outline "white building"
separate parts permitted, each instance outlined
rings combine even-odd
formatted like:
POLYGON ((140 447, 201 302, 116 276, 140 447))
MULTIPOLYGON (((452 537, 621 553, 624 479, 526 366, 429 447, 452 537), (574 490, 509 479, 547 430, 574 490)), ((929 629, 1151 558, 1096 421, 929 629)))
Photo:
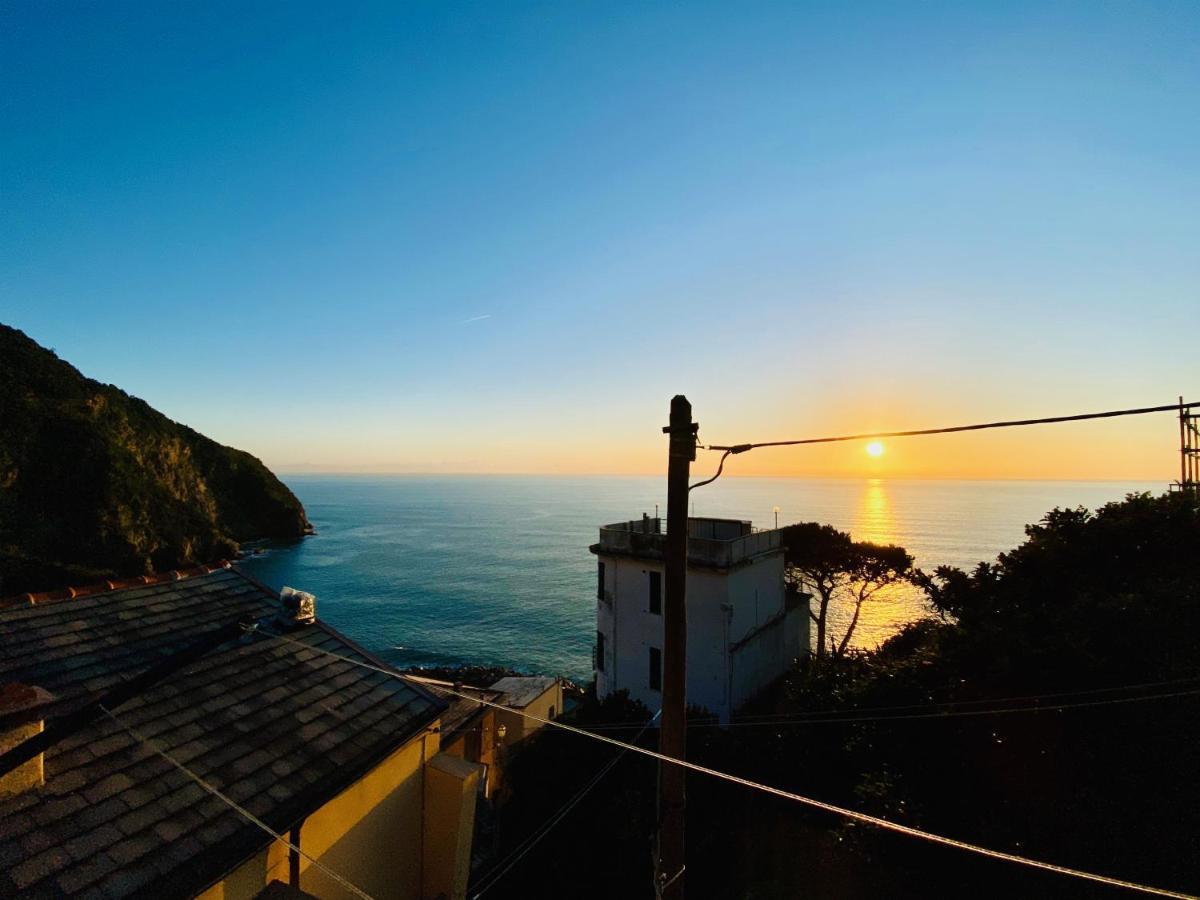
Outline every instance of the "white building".
MULTIPOLYGON (((755 531, 747 521, 690 517, 688 521, 687 612, 687 704, 706 708, 726 724, 733 712, 780 677, 809 646, 807 595, 785 590, 783 551, 778 530, 755 531)), ((599 541, 589 549, 598 556, 597 629, 594 665, 598 697, 623 689, 654 712, 661 707, 664 582, 665 521, 643 515, 643 519, 601 526, 599 541)))

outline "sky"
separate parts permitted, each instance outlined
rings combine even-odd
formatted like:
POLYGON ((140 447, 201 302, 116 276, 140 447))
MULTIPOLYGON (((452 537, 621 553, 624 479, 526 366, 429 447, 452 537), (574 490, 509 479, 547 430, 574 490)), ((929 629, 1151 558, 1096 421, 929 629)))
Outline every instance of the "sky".
MULTIPOLYGON (((672 394, 688 395, 704 442, 721 444, 1065 414, 1200 398, 1200 7, 1194 3, 362 3, 4 3, 0 4, 0 321, 18 327, 92 377, 115 384, 217 440, 252 452, 278 471, 654 473, 666 470, 666 415, 672 394)), ((859 444, 757 451, 733 459, 731 475, 1169 479, 1177 473, 1178 426, 1163 416, 891 442, 876 459, 859 444)))

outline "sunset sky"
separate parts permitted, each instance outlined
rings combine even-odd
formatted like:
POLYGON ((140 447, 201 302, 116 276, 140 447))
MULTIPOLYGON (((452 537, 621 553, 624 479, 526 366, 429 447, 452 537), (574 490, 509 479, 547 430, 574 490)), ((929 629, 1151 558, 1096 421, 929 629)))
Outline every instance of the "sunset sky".
MULTIPOLYGON (((661 472, 665 466, 664 422, 672 393, 689 395, 705 442, 728 443, 934 426, 1165 403, 1184 393, 1200 401, 1200 6, 1193 3, 433 4, 4 4, 0 26, 0 321, 20 328, 92 377, 116 384, 215 439, 253 452, 278 471, 661 472)), ((731 474, 1170 479, 1177 473, 1177 425, 1164 416, 888 442, 877 459, 860 444, 762 451, 735 458, 731 474)))

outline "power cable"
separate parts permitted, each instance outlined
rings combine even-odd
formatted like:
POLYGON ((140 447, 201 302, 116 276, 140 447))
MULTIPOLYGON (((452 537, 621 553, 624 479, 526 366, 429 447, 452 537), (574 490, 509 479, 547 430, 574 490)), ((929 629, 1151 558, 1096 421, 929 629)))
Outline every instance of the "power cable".
POLYGON ((719 477, 726 458, 731 454, 740 454, 753 449, 873 439, 916 436, 974 431, 989 429, 1059 423, 1165 412, 1176 412, 1200 406, 1200 402, 1186 404, 1182 403, 1090 413, 992 422, 936 428, 885 432, 864 433, 849 435, 726 445, 706 445, 704 449, 724 452, 716 474, 711 478, 691 486, 689 490, 711 483, 719 477))
MULTIPOLYGON (((622 749, 590 780, 565 804, 536 831, 524 841, 507 857, 491 869, 479 880, 476 891, 472 896, 472 900, 476 900, 489 890, 545 837, 627 753, 627 749, 622 749)), ((646 722, 632 741, 637 742, 647 729, 660 715, 660 710, 646 722)))
MULTIPOLYGON (((800 726, 834 724, 847 724, 928 719, 949 719, 953 718, 1060 711, 1064 710, 1141 702, 1200 695, 1200 688, 1190 690, 1124 698, 1018 707, 974 710, 963 710, 909 714, 812 718, 800 716, 770 720, 736 722, 725 724, 705 722, 690 723, 685 727, 692 728, 796 727, 800 726)), ((593 726, 593 730, 617 730, 621 726, 609 725, 593 726)))
POLYGON ((1003 697, 937 701, 915 704, 831 709, 806 711, 796 714, 767 714, 744 716, 742 720, 762 719, 800 715, 810 715, 815 716, 917 710, 929 710, 933 707, 952 707, 988 704, 1002 704, 1121 692, 1163 687, 1172 687, 1200 681, 1200 674, 1183 678, 1101 687, 1003 697))
POLYGON ((840 436, 742 444, 730 446, 708 445, 704 449, 728 451, 735 454, 758 448, 885 438, 951 433, 998 428, 1024 426, 1117 417, 1171 411, 1177 412, 1181 410, 1200 406, 1200 402, 1184 404, 1175 404, 1100 412, 1028 419, 999 421, 986 423, 927 429, 869 433, 840 436))
MULTIPOLYGON (((689 486, 688 490, 691 491, 716 481, 722 473, 726 459, 733 453, 743 451, 736 451, 731 448, 726 449, 721 458, 716 472, 712 477, 689 486)), ((717 449, 715 448, 706 448, 709 449, 717 449)))
MULTIPOLYGON (((1195 683, 1198 679, 1194 677, 1124 686, 1003 698, 951 701, 936 703, 819 710, 742 717, 737 721, 724 725, 704 723, 692 723, 687 727, 735 727, 752 725, 799 724, 852 721, 885 721, 889 719, 922 718, 947 718, 964 715, 983 715, 1045 711, 1134 702, 1200 694, 1200 688, 1130 697, 1120 697, 1081 703, 1058 702, 1029 704, 1024 706, 995 706, 991 708, 968 710, 949 709, 940 711, 935 707, 952 707, 968 705, 1013 703, 1023 701, 1084 696, 1128 690, 1195 683), (902 713, 912 710, 920 711, 915 715, 862 715, 868 713, 902 713)), ((593 727, 614 730, 636 727, 638 722, 617 722, 593 727)))
POLYGON ((108 708, 101 707, 103 713, 135 739, 144 744, 160 757, 182 772, 208 793, 225 803, 250 822, 304 858, 343 887, 364 900, 374 900, 370 895, 287 839, 256 816, 212 785, 149 739, 127 724, 108 708))
MULTIPOLYGON (((1197 896, 1141 884, 1003 852, 897 823, 868 814, 848 809, 657 752, 555 720, 548 719, 520 710, 440 686, 426 685, 431 689, 497 709, 519 715, 527 719, 607 743, 652 758, 718 779, 882 829, 982 856, 1106 885, 1177 900, 1200 900, 1197 896)), ((314 652, 327 655, 404 680, 406 676, 394 671, 299 642, 280 634, 274 634, 276 638, 303 646, 314 652)))

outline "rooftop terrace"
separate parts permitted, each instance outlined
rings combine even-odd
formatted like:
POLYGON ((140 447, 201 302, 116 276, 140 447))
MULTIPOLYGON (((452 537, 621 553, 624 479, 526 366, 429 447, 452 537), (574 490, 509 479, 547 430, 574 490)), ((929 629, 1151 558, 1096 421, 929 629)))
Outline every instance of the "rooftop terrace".
MULTIPOLYGON (((756 530, 750 521, 699 517, 688 517, 688 565, 722 568, 735 566, 757 556, 779 551, 781 547, 778 529, 756 530)), ((659 517, 644 516, 640 519, 603 525, 599 531, 599 542, 590 548, 593 553, 635 557, 649 559, 661 559, 665 550, 667 529, 665 520, 659 517)))

